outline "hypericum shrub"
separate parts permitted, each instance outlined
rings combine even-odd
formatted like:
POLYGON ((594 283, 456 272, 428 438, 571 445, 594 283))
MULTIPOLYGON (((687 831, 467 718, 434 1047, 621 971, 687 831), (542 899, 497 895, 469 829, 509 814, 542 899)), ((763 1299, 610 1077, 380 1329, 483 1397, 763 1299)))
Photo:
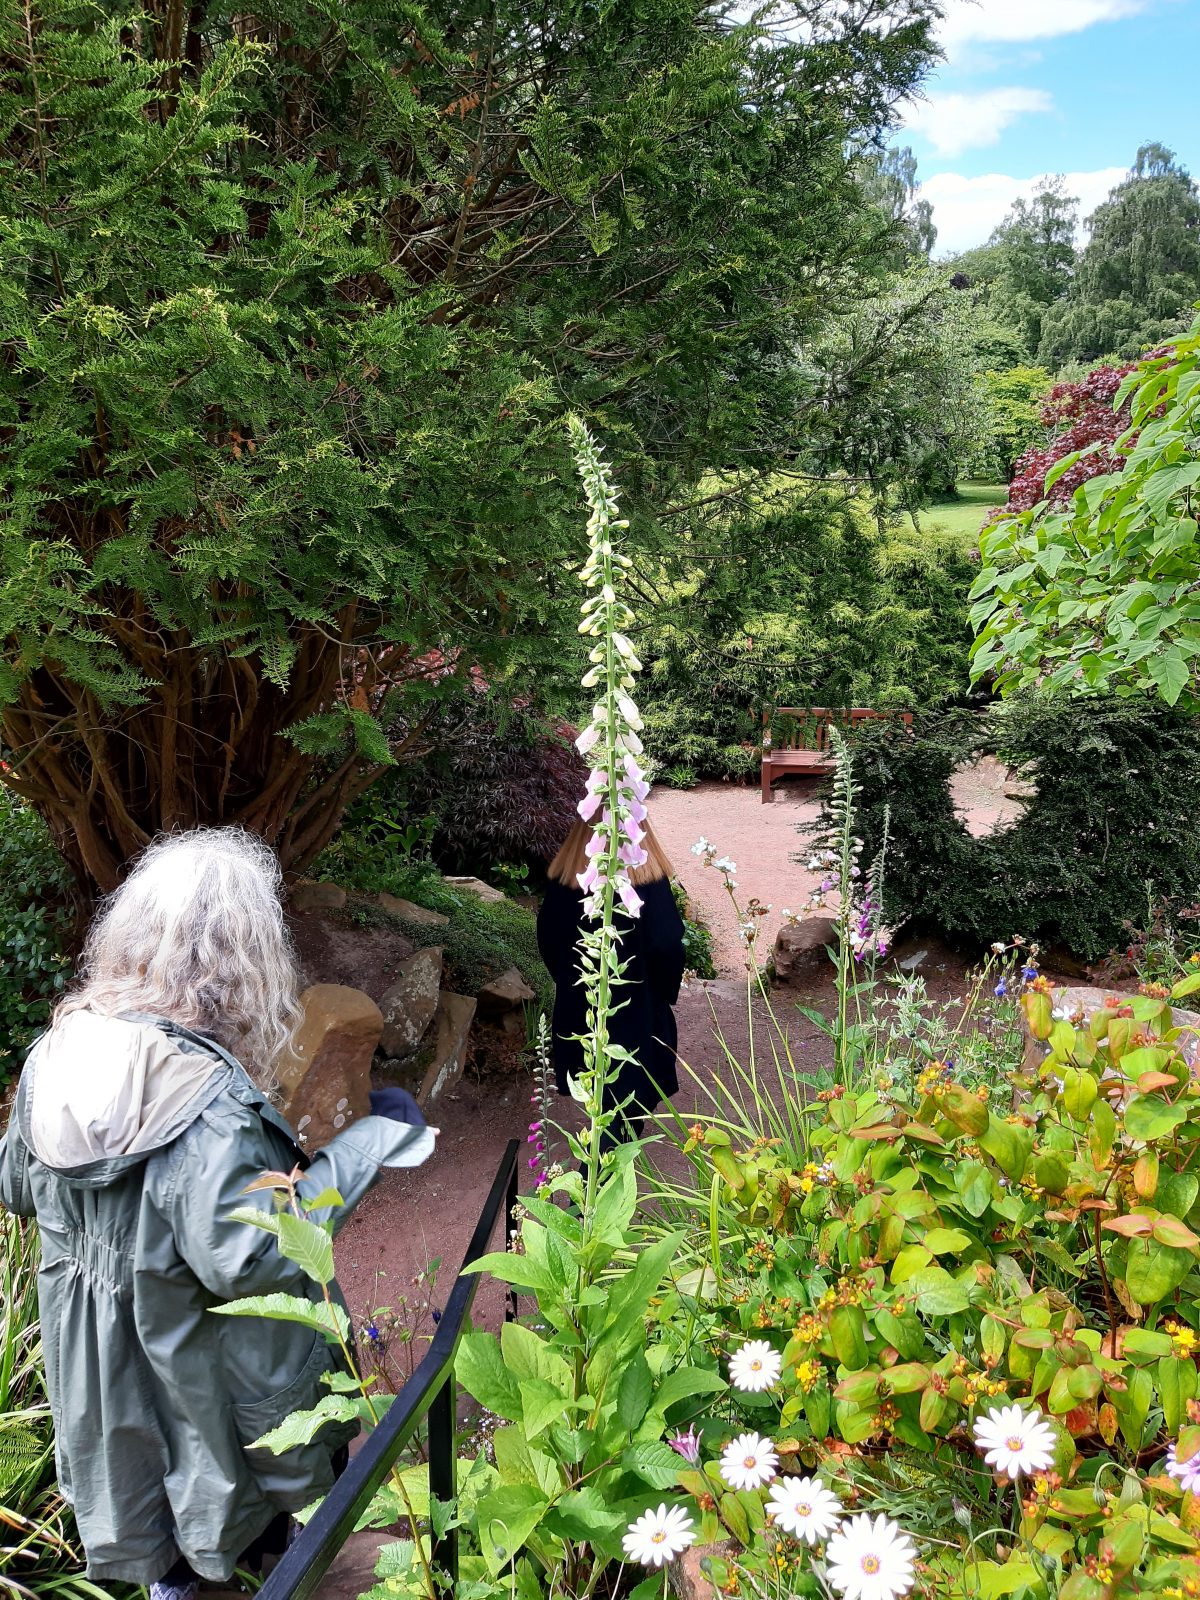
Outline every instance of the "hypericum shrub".
POLYGON ((1192 721, 1144 699, 1056 699, 1030 696, 979 715, 961 711, 918 719, 911 735, 892 723, 869 728, 856 738, 855 776, 861 787, 860 828, 870 857, 882 836, 885 806, 891 815, 884 903, 889 924, 918 923, 954 938, 985 944, 1016 932, 1045 942, 1060 941, 1078 956, 1094 960, 1126 940, 1126 923, 1144 921, 1148 890, 1158 899, 1194 902, 1200 889, 1200 834, 1195 826, 1192 799, 1200 782, 1200 728, 1192 721), (954 811, 948 780, 958 766, 982 754, 994 754, 1031 780, 1036 791, 1018 820, 976 839, 954 811))
POLYGON ((36 1031, 46 1021, 52 1001, 64 987, 69 973, 67 945, 70 916, 67 906, 69 874, 42 821, 11 794, 0 787, 0 952, 0 1086, 11 1076, 36 1031))

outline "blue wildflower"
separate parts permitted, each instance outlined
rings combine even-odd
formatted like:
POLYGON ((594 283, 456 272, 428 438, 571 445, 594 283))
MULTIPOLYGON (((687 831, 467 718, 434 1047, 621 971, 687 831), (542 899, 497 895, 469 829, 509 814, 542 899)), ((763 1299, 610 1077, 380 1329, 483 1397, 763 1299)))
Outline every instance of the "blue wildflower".
POLYGON ((435 1325, 441 1322, 442 1313, 440 1309, 436 1308, 431 1308, 431 1316, 435 1325))
POLYGON ((1035 966, 1027 965, 1022 968, 1021 977, 1026 983, 1031 982, 1038 977, 1038 970, 1035 966))
POLYGON ((382 1337, 376 1325, 372 1323, 366 1325, 363 1331, 365 1336, 371 1343, 376 1344, 381 1342, 382 1337))
POLYGON ((1001 998, 1005 997, 1008 992, 1008 988, 1006 980, 1002 977, 995 986, 994 993, 996 997, 1001 998))

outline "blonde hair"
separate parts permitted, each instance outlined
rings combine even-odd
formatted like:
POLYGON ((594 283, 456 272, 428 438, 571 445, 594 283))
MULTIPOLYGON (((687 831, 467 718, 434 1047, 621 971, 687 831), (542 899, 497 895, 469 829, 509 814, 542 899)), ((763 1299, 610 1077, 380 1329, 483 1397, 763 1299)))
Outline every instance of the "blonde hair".
POLYGON ((161 1016, 213 1038, 233 1054, 262 1088, 271 1087, 274 1061, 289 1044, 302 1016, 298 1003, 298 971, 280 904, 282 876, 275 854, 262 840, 238 828, 200 829, 161 838, 145 850, 122 885, 107 898, 90 928, 81 964, 82 981, 56 1008, 53 1024, 83 1008, 106 1016, 131 1011, 161 1016))
MULTIPOLYGON (((577 819, 548 869, 548 877, 574 889, 579 888, 578 879, 588 865, 586 847, 594 831, 591 824, 577 819)), ((643 865, 629 870, 631 884, 637 886, 674 877, 674 870, 648 819, 643 824, 644 834, 643 843, 648 859, 643 865)))

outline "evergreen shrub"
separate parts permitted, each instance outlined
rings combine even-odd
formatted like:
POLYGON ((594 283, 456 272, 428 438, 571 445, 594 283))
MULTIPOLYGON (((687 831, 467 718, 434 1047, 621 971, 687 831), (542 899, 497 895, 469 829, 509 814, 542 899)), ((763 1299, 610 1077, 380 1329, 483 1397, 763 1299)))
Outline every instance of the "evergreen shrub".
POLYGON ((702 576, 686 594, 676 595, 677 607, 636 640, 647 670, 642 691, 643 740, 661 781, 681 784, 703 777, 753 781, 759 771, 763 708, 773 705, 864 705, 905 710, 932 705, 967 692, 966 654, 970 641, 967 594, 979 570, 967 539, 905 524, 882 531, 861 503, 821 494, 763 522, 757 554, 702 576))
POLYGON ((1200 835, 1195 826, 1192 798, 1200 784, 1200 725, 1148 700, 1032 697, 1015 700, 982 715, 960 710, 919 717, 910 735, 892 723, 866 729, 855 739, 855 777, 862 790, 858 823, 870 858, 882 842, 885 807, 890 811, 884 897, 887 922, 927 927, 954 941, 985 944, 1017 934, 1049 944, 1059 941, 1077 956, 1093 961, 1127 940, 1126 923, 1143 924, 1149 897, 1169 903, 1194 902, 1200 889, 1200 835), (1017 821, 974 839, 955 810, 948 783, 957 766, 986 753, 1001 759, 1034 785, 1036 792, 1017 821))
POLYGON ((33 1037, 48 1017, 51 1005, 69 977, 68 939, 71 920, 67 899, 69 877, 65 865, 41 820, 9 792, 0 787, 0 950, 4 951, 0 972, 0 1086, 13 1074, 33 1037))

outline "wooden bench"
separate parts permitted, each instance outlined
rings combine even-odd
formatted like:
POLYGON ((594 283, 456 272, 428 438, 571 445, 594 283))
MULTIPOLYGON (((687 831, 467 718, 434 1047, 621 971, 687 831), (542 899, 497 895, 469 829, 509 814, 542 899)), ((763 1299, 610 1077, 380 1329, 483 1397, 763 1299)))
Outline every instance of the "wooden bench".
POLYGON ((761 784, 762 803, 773 802, 772 784, 775 777, 790 772, 818 774, 830 770, 836 763, 830 735, 831 726, 851 732, 855 727, 868 720, 900 717, 908 727, 912 725, 912 715, 864 708, 846 708, 842 709, 777 707, 763 713, 761 784))

